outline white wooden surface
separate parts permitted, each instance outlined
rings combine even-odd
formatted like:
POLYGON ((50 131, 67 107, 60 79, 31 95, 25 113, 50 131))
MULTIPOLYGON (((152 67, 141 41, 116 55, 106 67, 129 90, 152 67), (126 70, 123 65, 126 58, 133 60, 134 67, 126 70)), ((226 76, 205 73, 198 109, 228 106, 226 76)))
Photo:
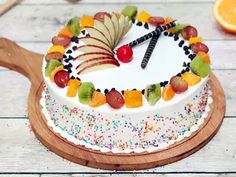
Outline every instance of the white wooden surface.
POLYGON ((12 39, 22 46, 36 52, 44 53, 48 46, 51 36, 73 15, 91 14, 100 10, 119 10, 126 4, 131 3, 143 8, 154 14, 165 16, 169 15, 175 17, 183 22, 188 22, 196 26, 199 30, 200 35, 206 40, 206 44, 209 46, 213 63, 213 70, 221 82, 224 88, 227 100, 227 107, 225 119, 219 132, 207 146, 191 156, 185 159, 175 163, 154 169, 130 172, 123 172, 105 171, 86 167, 69 162, 48 151, 34 136, 30 128, 27 116, 27 97, 31 83, 24 77, 13 71, 0 67, 0 173, 0 177, 40 177, 99 176, 134 176, 143 177, 148 175, 162 177, 177 177, 181 176, 188 177, 221 177, 225 176, 236 177, 236 60, 236 35, 227 34, 219 29, 213 17, 211 9, 212 9, 213 0, 121 0, 82 0, 77 4, 72 4, 62 0, 25 0, 19 5, 0 17, 0 35, 12 39))

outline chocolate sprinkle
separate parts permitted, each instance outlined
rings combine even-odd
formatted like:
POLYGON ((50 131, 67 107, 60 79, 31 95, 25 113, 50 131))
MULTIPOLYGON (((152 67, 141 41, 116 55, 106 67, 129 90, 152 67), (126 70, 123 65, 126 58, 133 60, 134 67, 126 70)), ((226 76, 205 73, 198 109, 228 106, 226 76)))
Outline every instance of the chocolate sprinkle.
POLYGON ((72 53, 72 49, 71 51, 70 49, 66 51, 67 54, 71 54, 72 53))
POLYGON ((71 39, 72 42, 79 43, 79 40, 77 36, 73 36, 71 39))
POLYGON ((185 52, 185 55, 189 55, 190 53, 187 49, 185 52))
POLYGON ((149 29, 149 27, 148 23, 145 23, 144 26, 146 29, 149 29))
POLYGON ((121 90, 122 95, 124 95, 124 90, 121 90))
POLYGON ((84 36, 86 34, 85 30, 82 30, 81 32, 84 36))
POLYGON ((189 66, 188 68, 187 66, 186 71, 189 72, 190 70, 189 66))
POLYGON ((96 89, 97 92, 101 92, 101 90, 100 89, 96 89))
POLYGON ((190 54, 189 57, 190 59, 194 59, 196 56, 196 54, 190 54))
POLYGON ((110 91, 107 89, 104 90, 105 95, 110 91))
POLYGON ((179 43, 179 47, 182 47, 184 43, 184 40, 181 40, 179 43))
POLYGON ((142 22, 139 22, 135 25, 139 26, 142 26, 142 22))
POLYGON ((183 48, 185 51, 190 49, 189 48, 188 46, 184 46, 183 48))
POLYGON ((167 36, 168 34, 169 33, 165 31, 163 34, 165 35, 163 36, 167 36))
POLYGON ((175 34, 174 37, 174 41, 175 41, 179 40, 179 38, 178 34, 175 34))
POLYGON ((142 89, 142 95, 146 94, 145 93, 145 89, 142 89))
POLYGON ((76 51, 78 47, 77 46, 73 46, 72 48, 75 52, 76 51))
POLYGON ((182 66, 185 67, 187 66, 186 62, 184 62, 182 66))
POLYGON ((175 35, 171 32, 167 35, 171 37, 175 35))
POLYGON ((179 73, 175 76, 177 76, 181 77, 181 73, 179 73))

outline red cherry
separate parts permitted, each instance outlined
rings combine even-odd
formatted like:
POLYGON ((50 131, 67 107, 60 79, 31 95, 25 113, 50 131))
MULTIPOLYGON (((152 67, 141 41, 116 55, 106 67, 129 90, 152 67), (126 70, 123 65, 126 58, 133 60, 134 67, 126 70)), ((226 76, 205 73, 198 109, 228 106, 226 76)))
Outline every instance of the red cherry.
POLYGON ((119 92, 116 90, 112 90, 106 94, 106 100, 107 102, 112 108, 117 109, 121 108, 124 104, 124 99, 120 92, 119 92))
POLYGON ((133 52, 131 47, 127 45, 123 45, 125 46, 120 46, 122 47, 118 48, 117 53, 117 57, 121 62, 126 63, 130 62, 131 61, 133 56, 133 52))
POLYGON ((67 71, 61 70, 57 72, 54 77, 54 80, 57 86, 62 88, 66 87, 68 82, 69 82, 70 76, 69 78, 69 73, 67 71))

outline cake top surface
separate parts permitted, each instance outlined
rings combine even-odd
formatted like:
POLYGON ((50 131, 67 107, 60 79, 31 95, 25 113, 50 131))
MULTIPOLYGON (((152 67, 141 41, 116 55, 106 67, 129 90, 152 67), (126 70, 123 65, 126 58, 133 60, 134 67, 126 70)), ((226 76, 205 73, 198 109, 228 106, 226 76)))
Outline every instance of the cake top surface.
MULTIPOLYGON (((168 17, 165 19, 161 17, 151 16, 148 12, 140 11, 137 15, 137 10, 135 6, 128 6, 123 9, 121 13, 114 13, 100 12, 92 16, 83 16, 80 21, 77 17, 72 18, 64 28, 52 40, 53 45, 48 51, 43 64, 43 69, 44 77, 48 87, 54 90, 65 102, 93 107, 100 109, 106 108, 110 106, 112 110, 116 109, 135 108, 142 110, 152 109, 156 107, 160 108, 176 103, 180 100, 185 98, 204 83, 210 71, 210 63, 207 46, 202 43, 202 39, 198 37, 196 29, 189 25, 181 24, 168 17), (145 57, 145 53, 151 53, 145 63, 145 68, 140 66, 145 57)), ((129 109, 130 112, 137 109, 129 109)))

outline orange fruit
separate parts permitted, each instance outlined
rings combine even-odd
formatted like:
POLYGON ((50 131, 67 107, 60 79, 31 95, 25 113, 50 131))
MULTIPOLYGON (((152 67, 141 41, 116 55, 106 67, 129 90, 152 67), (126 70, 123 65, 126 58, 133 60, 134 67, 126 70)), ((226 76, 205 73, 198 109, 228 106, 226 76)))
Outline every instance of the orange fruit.
POLYGON ((225 30, 232 33, 236 33, 236 0, 216 0, 213 7, 213 12, 216 19, 220 26, 225 30))
POLYGON ((170 84, 169 84, 165 86, 162 92, 162 96, 163 100, 168 101, 172 99, 175 95, 175 92, 170 84))
POLYGON ((94 90, 92 97, 92 98, 89 104, 91 107, 98 107, 106 103, 106 96, 103 94, 99 92, 95 91, 94 90))

